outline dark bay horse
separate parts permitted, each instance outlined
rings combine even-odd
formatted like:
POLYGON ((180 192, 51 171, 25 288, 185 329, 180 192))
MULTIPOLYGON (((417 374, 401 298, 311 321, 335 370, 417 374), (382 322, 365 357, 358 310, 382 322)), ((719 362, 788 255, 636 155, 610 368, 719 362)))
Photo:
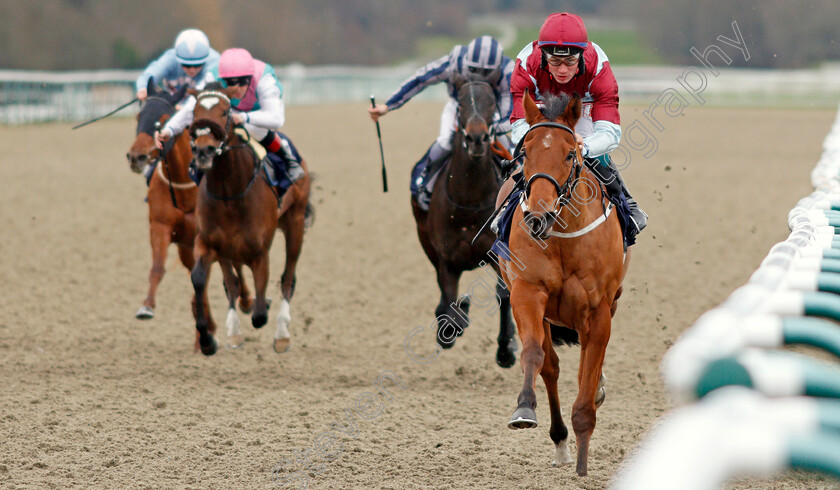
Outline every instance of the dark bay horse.
POLYGON ((306 175, 293 184, 279 203, 275 189, 269 184, 256 153, 242 136, 234 131, 230 96, 237 88, 222 89, 219 84, 212 84, 200 92, 191 92, 196 98, 193 123, 190 130, 193 141, 196 166, 205 172, 200 187, 197 206, 198 228, 194 251, 196 262, 191 275, 197 299, 196 314, 197 343, 205 356, 216 353, 217 343, 209 326, 206 287, 210 266, 218 260, 222 268, 229 305, 227 321, 229 343, 241 342, 240 324, 233 305, 240 289, 234 270, 238 264, 247 265, 253 272, 255 295, 252 320, 253 328, 260 328, 267 323, 266 289, 269 277, 269 252, 277 227, 284 231, 286 250, 285 270, 279 283, 283 298, 279 308, 274 344, 275 352, 285 352, 289 347, 290 301, 294 291, 296 266, 302 247, 310 185, 309 173, 305 161, 300 161, 306 175))
MULTIPOLYGON (((462 76, 455 82, 458 86, 458 128, 454 135, 452 156, 435 183, 428 212, 421 209, 413 197, 412 207, 422 248, 436 270, 441 297, 436 310, 438 344, 445 348, 453 347, 456 338, 469 324, 470 296, 458 296, 459 280, 463 272, 490 264, 497 274, 488 287, 486 280, 480 282, 490 308, 500 307, 500 328, 496 358, 498 365, 510 368, 515 362, 516 341, 514 337, 515 331, 511 316, 508 290, 500 278, 498 264, 487 254, 496 238, 488 228, 473 243, 473 239, 494 210, 496 196, 500 188, 500 175, 491 149, 492 139, 491 126, 497 107, 493 88, 486 81, 471 81, 462 76)), ((499 76, 499 73, 491 73, 488 78, 499 76)))
POLYGON ((605 196, 603 188, 591 172, 583 166, 573 129, 581 114, 581 100, 576 94, 570 99, 549 97, 541 112, 527 92, 524 98, 526 119, 531 128, 523 138, 525 191, 521 200, 510 204, 517 206, 511 231, 510 250, 516 261, 502 261, 502 273, 510 289, 513 312, 523 349, 520 362, 524 373, 524 384, 518 398, 518 405, 508 426, 514 429, 536 427, 536 375, 542 375, 548 396, 551 419, 550 435, 555 445, 555 465, 572 462, 567 445, 568 430, 562 420, 558 394, 559 360, 551 342, 579 343, 581 348, 578 376, 578 394, 572 408, 572 423, 577 442, 577 474, 586 476, 589 444, 596 422, 596 409, 604 397, 602 368, 611 328, 611 321, 629 260, 624 260, 622 231, 617 214, 605 196))
MULTIPOLYGON (((155 147, 153 135, 157 124, 162 124, 174 113, 176 104, 185 96, 186 87, 174 94, 157 89, 154 80, 150 79, 147 86, 148 97, 142 106, 137 118, 136 137, 127 155, 131 170, 140 174, 146 165, 157 165, 150 180, 146 199, 149 207, 150 240, 152 252, 152 265, 149 275, 149 289, 146 299, 135 315, 139 319, 153 319, 157 289, 164 275, 169 243, 177 244, 180 262, 190 271, 194 265, 193 248, 196 231, 195 211, 198 192, 196 184, 190 179, 188 167, 192 157, 189 134, 183 134, 166 145, 166 151, 162 152, 155 147)), ((245 311, 249 309, 252 301, 247 287, 241 289, 240 307, 245 311)))

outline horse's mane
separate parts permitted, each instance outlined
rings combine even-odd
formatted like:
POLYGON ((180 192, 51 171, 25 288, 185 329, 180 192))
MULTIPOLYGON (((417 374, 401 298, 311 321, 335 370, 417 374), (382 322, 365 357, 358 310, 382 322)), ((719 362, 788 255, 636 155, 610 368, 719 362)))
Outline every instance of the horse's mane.
POLYGON ((571 98, 563 92, 559 96, 549 95, 545 98, 543 107, 541 109, 542 114, 550 121, 554 121, 560 117, 564 112, 571 98))
POLYGON ((213 81, 208 83, 207 83, 205 87, 201 90, 203 91, 207 91, 214 90, 219 91, 224 90, 224 86, 221 81, 213 81))

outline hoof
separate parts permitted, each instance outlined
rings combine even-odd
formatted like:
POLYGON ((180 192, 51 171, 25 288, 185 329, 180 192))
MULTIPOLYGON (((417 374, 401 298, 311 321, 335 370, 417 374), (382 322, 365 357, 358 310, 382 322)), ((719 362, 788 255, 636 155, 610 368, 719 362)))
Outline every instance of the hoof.
POLYGON ((136 319, 143 320, 148 320, 153 319, 155 315, 154 310, 150 307, 143 305, 138 310, 135 315, 136 319))
POLYGON ((505 368, 509 368, 515 365, 516 361, 516 357, 513 351, 505 349, 499 348, 496 354, 496 361, 499 366, 505 368))
POLYGON ((568 448, 568 440, 561 440, 555 447, 555 458, 553 462, 552 461, 552 466, 557 467, 567 464, 573 463, 573 461, 568 448))
POLYGON ((227 336, 227 348, 237 348, 241 346, 244 342, 244 336, 240 334, 238 335, 227 336))
POLYGON ((258 329, 264 326, 267 322, 268 317, 266 313, 257 315, 255 313, 252 317, 252 324, 255 329, 258 329))
POLYGON ((511 429, 523 429, 536 428, 538 424, 536 418, 536 414, 534 410, 526 407, 519 407, 514 413, 511 419, 508 423, 508 427, 511 429))
POLYGON ((277 353, 284 353, 288 351, 290 347, 290 338, 284 338, 280 339, 274 339, 274 351, 277 353))
POLYGON ((199 340, 201 352, 206 356, 212 356, 217 352, 218 346, 217 342, 213 336, 209 334, 205 335, 207 336, 202 335, 199 340))
POLYGON ((595 396, 595 404, 596 408, 601 406, 605 400, 606 396, 605 383, 606 379, 604 375, 602 374, 599 382, 598 389, 595 396))

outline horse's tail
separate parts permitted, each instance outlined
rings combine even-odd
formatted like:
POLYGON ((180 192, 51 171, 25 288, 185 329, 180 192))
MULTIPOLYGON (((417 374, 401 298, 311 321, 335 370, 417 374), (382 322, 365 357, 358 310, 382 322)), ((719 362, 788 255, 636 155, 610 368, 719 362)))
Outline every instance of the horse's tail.
POLYGON ((564 326, 549 323, 552 342, 555 346, 572 345, 579 345, 579 339, 577 331, 564 326))
POLYGON ((305 210, 304 221, 304 225, 305 229, 309 229, 313 225, 315 221, 316 215, 315 209, 312 203, 312 183, 316 180, 316 176, 313 172, 308 172, 310 190, 309 194, 307 198, 307 202, 305 210))
POLYGON ((310 228, 314 224, 316 215, 314 206, 309 202, 307 202, 304 218, 304 225, 305 229, 310 228))

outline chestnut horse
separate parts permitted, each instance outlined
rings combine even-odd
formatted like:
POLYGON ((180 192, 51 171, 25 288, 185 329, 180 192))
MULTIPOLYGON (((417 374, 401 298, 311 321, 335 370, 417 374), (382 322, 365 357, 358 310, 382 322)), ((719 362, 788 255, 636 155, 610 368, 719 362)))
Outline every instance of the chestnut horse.
POLYGON ((218 260, 222 268, 229 305, 227 321, 229 344, 238 345, 243 340, 234 306, 240 288, 233 268, 238 264, 247 265, 253 273, 255 294, 252 321, 253 328, 260 328, 267 323, 266 289, 269 277, 269 252, 276 228, 280 227, 285 236, 286 254, 285 270, 279 283, 283 298, 279 308, 274 344, 275 352, 285 352, 289 347, 290 301, 294 291, 296 266, 302 247, 310 187, 309 173, 305 161, 300 161, 306 174, 292 185, 279 204, 276 191, 268 181, 255 152, 244 138, 234 131, 230 96, 237 88, 222 89, 220 84, 210 84, 204 91, 190 91, 196 98, 193 123, 190 129, 197 168, 205 172, 199 190, 197 209, 198 229, 194 251, 196 262, 191 275, 197 299, 196 316, 197 341, 202 353, 209 356, 216 352, 217 343, 206 317, 208 312, 206 287, 210 266, 218 260))
MULTIPOLYGON (((155 170, 149 182, 146 200, 149 208, 150 240, 152 252, 152 265, 149 275, 149 291, 143 304, 137 311, 136 318, 143 320, 152 319, 155 313, 157 289, 164 275, 169 243, 176 243, 181 263, 190 271, 194 265, 193 248, 196 231, 195 211, 197 196, 197 185, 190 179, 188 167, 192 158, 189 134, 183 134, 166 145, 166 151, 162 152, 155 147, 153 134, 158 124, 162 124, 175 112, 175 106, 185 95, 186 87, 174 94, 158 89, 151 78, 147 86, 148 97, 143 104, 137 117, 136 137, 127 155, 131 170, 140 174, 146 165, 156 165, 155 170)), ((250 308, 251 301, 247 287, 241 289, 240 307, 245 311, 250 308)))
POLYGON ((536 375, 542 375, 548 396, 551 419, 550 436, 555 444, 555 465, 572 462, 567 445, 568 430, 562 420, 558 394, 559 360, 551 341, 580 344, 581 350, 578 374, 578 394, 572 408, 572 423, 577 442, 577 474, 586 476, 589 444, 596 422, 596 409, 604 397, 602 369, 614 312, 628 262, 623 259, 623 237, 618 217, 595 176, 583 166, 573 129, 581 114, 581 98, 576 94, 571 98, 549 97, 541 111, 526 92, 524 101, 527 123, 531 126, 522 143, 526 157, 523 168, 525 188, 521 201, 509 204, 517 207, 513 220, 521 226, 511 226, 510 251, 516 261, 502 261, 502 273, 511 291, 511 304, 522 346, 521 364, 524 375, 524 384, 518 398, 518 406, 508 425, 514 429, 536 427, 536 375))
MULTIPOLYGON (((458 297, 458 284, 462 272, 490 264, 496 272, 496 299, 499 303, 500 321, 496 359, 501 367, 512 367, 515 363, 516 339, 510 309, 509 294, 499 274, 498 263, 489 259, 488 252, 496 238, 488 228, 475 237, 494 210, 496 197, 500 188, 500 174, 493 156, 491 126, 497 107, 493 88, 484 80, 471 81, 459 74, 456 83, 458 90, 458 128, 453 138, 453 150, 450 160, 435 183, 428 211, 421 210, 415 198, 411 201, 419 238, 423 249, 436 271, 441 297, 435 312, 437 319, 437 340, 441 347, 450 348, 468 325, 469 296, 458 297)), ((487 78, 502 76, 498 69, 487 78)), ((482 282, 485 291, 494 288, 482 282)))

